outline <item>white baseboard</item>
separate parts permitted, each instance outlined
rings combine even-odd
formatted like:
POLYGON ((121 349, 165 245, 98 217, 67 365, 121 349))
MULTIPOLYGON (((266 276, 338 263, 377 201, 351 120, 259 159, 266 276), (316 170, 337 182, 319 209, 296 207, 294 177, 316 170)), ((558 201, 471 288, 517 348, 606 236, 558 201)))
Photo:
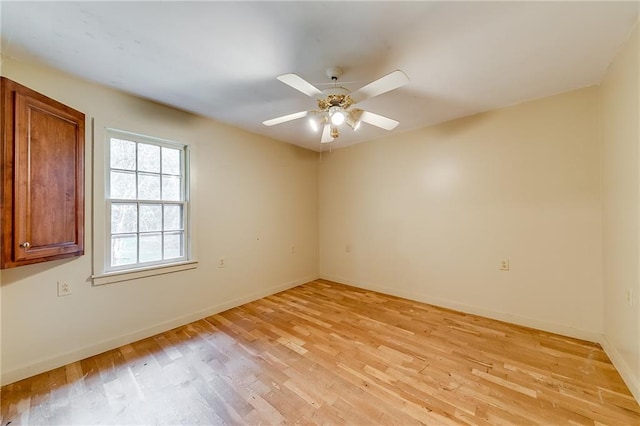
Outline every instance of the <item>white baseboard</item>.
POLYGON ((624 358, 620 354, 615 346, 607 339, 606 335, 602 335, 599 343, 607 354, 609 358, 638 403, 640 404, 640 378, 635 376, 634 375, 630 366, 626 363, 624 358))
POLYGON ((166 321, 159 324, 95 343, 67 352, 44 358, 36 362, 21 366, 9 371, 2 371, 0 382, 3 386, 86 358, 167 331, 249 302, 292 288, 317 279, 316 275, 257 291, 246 296, 227 301, 196 312, 166 321))
POLYGON ((602 335, 601 333, 576 328, 542 320, 492 310, 481 307, 433 297, 423 294, 403 291, 388 287, 381 286, 365 282, 352 280, 336 276, 325 274, 321 274, 319 278, 354 286, 378 292, 417 301, 462 312, 476 315, 540 330, 593 342, 600 342, 602 335))

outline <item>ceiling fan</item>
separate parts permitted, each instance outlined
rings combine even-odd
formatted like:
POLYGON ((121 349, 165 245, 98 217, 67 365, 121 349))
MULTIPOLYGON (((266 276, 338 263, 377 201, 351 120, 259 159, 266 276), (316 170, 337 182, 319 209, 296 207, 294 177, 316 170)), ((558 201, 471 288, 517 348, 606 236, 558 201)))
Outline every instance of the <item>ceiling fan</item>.
POLYGON ((409 79, 403 71, 396 70, 354 91, 349 90, 336 84, 338 79, 344 72, 338 67, 331 67, 325 72, 335 85, 322 91, 296 74, 286 74, 278 76, 277 79, 295 89, 311 97, 316 97, 318 109, 298 112, 264 121, 263 125, 272 126, 308 116, 313 130, 317 131, 322 127, 321 143, 328 143, 339 137, 339 126, 345 123, 355 131, 364 122, 388 130, 392 130, 400 123, 396 120, 356 108, 350 108, 357 103, 398 88, 408 83, 409 79))

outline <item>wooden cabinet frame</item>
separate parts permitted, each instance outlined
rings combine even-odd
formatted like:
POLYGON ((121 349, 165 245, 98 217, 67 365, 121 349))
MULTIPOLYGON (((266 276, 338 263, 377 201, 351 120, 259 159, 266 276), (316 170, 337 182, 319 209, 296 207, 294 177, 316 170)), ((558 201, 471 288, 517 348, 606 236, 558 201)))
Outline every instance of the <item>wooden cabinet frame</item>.
POLYGON ((84 254, 84 143, 85 139, 84 114, 6 78, 2 78, 0 84, 2 95, 0 99, 1 124, 2 166, 1 208, 2 228, 0 269, 77 256, 84 254))

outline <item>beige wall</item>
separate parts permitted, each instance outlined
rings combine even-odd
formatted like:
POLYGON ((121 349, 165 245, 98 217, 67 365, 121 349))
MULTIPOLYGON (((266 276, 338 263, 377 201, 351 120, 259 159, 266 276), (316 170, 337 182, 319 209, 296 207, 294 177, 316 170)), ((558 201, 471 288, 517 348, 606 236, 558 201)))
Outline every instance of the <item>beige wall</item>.
POLYGON ((87 224, 86 255, 80 258, 2 270, 2 381, 6 383, 119 345, 318 277, 318 157, 317 153, 255 135, 199 117, 78 80, 51 70, 22 64, 5 58, 2 64, 2 74, 84 112, 88 120, 95 119, 95 154, 98 159, 104 150, 104 127, 107 126, 187 143, 191 146, 193 219, 199 265, 197 269, 142 279, 93 287, 89 278, 92 273, 92 188, 91 138, 87 138, 86 175, 87 224), (58 280, 69 280, 73 286, 73 296, 57 298, 56 285, 58 280), (227 267, 218 269, 217 260, 224 255, 227 267), (296 246, 295 254, 291 254, 291 244, 296 246))
POLYGON ((640 400, 640 133, 640 102, 639 35, 637 27, 632 36, 610 67, 601 88, 603 120, 603 236, 604 318, 605 348, 614 361, 618 369, 638 400, 640 400), (627 303, 627 291, 632 291, 632 304, 627 303))
POLYGON ((602 308, 600 154, 598 115, 598 89, 593 87, 334 151, 322 157, 320 165, 320 273, 321 277, 530 326, 594 340, 602 333, 602 308), (511 271, 498 270, 500 259, 509 258, 511 271))

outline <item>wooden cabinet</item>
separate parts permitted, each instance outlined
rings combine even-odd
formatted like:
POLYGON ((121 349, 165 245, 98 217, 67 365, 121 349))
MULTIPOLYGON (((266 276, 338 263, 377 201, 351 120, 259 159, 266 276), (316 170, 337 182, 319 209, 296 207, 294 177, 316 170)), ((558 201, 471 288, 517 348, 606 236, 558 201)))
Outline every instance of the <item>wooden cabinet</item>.
POLYGON ((2 131, 1 139, 2 151, 2 167, 1 208, 2 228, 0 268, 7 268, 75 256, 84 255, 84 114, 10 80, 2 77, 0 84, 1 90, 0 106, 2 131))

